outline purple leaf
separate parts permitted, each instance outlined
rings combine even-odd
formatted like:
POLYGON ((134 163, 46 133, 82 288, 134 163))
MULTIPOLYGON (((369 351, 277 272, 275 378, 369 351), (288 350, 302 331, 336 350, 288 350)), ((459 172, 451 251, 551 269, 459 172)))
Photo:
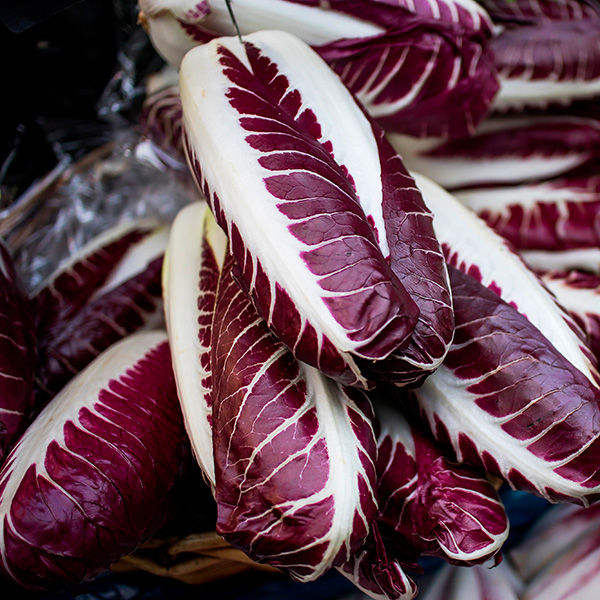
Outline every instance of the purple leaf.
POLYGON ((217 532, 254 559, 283 569, 297 580, 306 581, 317 578, 332 566, 344 564, 365 540, 376 509, 374 456, 376 452, 370 403, 362 391, 343 387, 311 367, 296 360, 289 351, 269 330, 232 276, 233 260, 230 256, 224 265, 217 295, 212 339, 213 435, 216 479, 215 495, 218 507, 217 532))
POLYGON ((13 265, 12 258, 6 246, 0 240, 0 321, 2 325, 0 340, 0 465, 4 460, 7 452, 26 427, 27 419, 33 404, 33 382, 35 363, 35 337, 31 310, 32 308, 22 289, 13 265))
POLYGON ((474 134, 478 124, 488 113, 499 86, 492 55, 488 52, 480 35, 434 19, 425 20, 421 17, 404 18, 401 23, 379 35, 361 39, 340 39, 316 49, 338 74, 350 90, 385 129, 416 137, 458 137, 474 134))
POLYGON ((164 268, 164 296, 167 327, 179 397, 185 424, 195 456, 208 482, 214 487, 215 482, 212 433, 212 406, 213 400, 211 350, 215 298, 220 274, 227 249, 227 239, 215 222, 206 203, 195 202, 184 209, 177 215, 172 227, 164 268))
POLYGON ((434 225, 438 238, 442 244, 448 263, 471 275, 514 307, 531 322, 554 347, 559 352, 597 388, 600 378, 597 371, 597 362, 585 344, 585 335, 565 310, 559 306, 554 298, 531 270, 527 268, 506 242, 473 213, 440 187, 423 177, 415 175, 415 179, 434 215, 434 225))
POLYGON ((381 401, 375 403, 376 415, 380 430, 377 437, 378 449, 377 461, 379 510, 378 522, 388 542, 394 543, 402 552, 417 558, 421 555, 437 556, 455 564, 472 564, 486 561, 497 553, 508 536, 508 519, 496 490, 481 472, 468 465, 456 463, 446 456, 446 452, 410 422, 394 407, 381 401))
POLYGON ((472 137, 444 142, 426 141, 417 142, 404 136, 392 135, 388 137, 409 169, 422 173, 446 188, 452 189, 497 184, 513 184, 551 178, 570 171, 589 162, 600 154, 600 123, 596 120, 565 116, 490 120, 472 137))
POLYGON ((456 320, 455 339, 444 364, 414 392, 421 411, 438 441, 452 446, 459 460, 480 466, 508 481, 511 486, 556 501, 567 501, 585 504, 598 499, 600 491, 600 391, 556 350, 551 343, 516 310, 474 279, 450 267, 456 320))
POLYGON ((492 41, 491 46, 501 83, 500 90, 493 107, 500 111, 512 109, 521 110, 531 107, 545 108, 553 104, 567 105, 576 100, 596 98, 600 93, 600 14, 594 19, 586 19, 566 21, 545 20, 536 24, 509 27, 492 41))
POLYGON ((153 229, 153 225, 146 224, 141 226, 136 221, 116 226, 93 240, 54 273, 50 280, 35 293, 34 300, 37 304, 39 337, 41 337, 52 325, 71 316, 89 300, 99 287, 103 285, 115 268, 131 247, 138 242, 153 229))
MULTIPOLYGON (((407 345, 420 311, 388 265, 366 213, 365 205, 379 207, 383 201, 383 166, 371 125, 342 83, 310 48, 302 42, 283 32, 264 32, 247 36, 244 46, 234 37, 196 48, 186 56, 181 69, 181 92, 190 163, 221 227, 227 232, 237 264, 235 275, 275 334, 302 360, 347 385, 369 386, 355 363, 355 357, 378 360, 407 345), (235 172, 223 168, 235 155, 235 172)), ((408 199, 407 210, 413 209, 408 199)))
POLYGON ((0 568, 7 577, 28 588, 38 590, 91 579, 120 557, 131 552, 161 525, 168 511, 173 487, 181 464, 185 435, 179 410, 166 335, 161 332, 148 332, 131 336, 103 353, 50 403, 20 439, 0 472, 0 568))
POLYGON ((370 597, 377 600, 410 600, 416 596, 417 588, 415 584, 404 572, 398 561, 388 556, 386 545, 381 536, 376 521, 371 526, 371 532, 361 548, 348 561, 337 569, 362 591, 370 597))
POLYGON ((103 351, 116 342, 135 331, 163 326, 163 314, 161 280, 162 256, 166 243, 168 231, 162 228, 141 237, 137 243, 130 245, 127 252, 114 267, 102 286, 96 289, 77 310, 48 327, 40 337, 38 347, 36 377, 38 391, 36 403, 41 403, 53 396, 75 375, 84 368, 103 351))
POLYGON ((493 229, 518 249, 559 250, 600 246, 600 178, 596 176, 569 179, 560 179, 539 183, 517 186, 479 188, 455 192, 455 197, 478 214, 493 229))

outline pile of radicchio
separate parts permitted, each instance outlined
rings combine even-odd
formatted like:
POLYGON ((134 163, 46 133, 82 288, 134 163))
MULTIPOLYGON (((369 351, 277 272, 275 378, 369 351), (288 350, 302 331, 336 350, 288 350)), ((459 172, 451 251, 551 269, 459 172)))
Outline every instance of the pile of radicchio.
POLYGON ((305 0, 140 0, 140 18, 159 54, 179 72, 179 84, 149 95, 142 114, 143 152, 189 190, 190 202, 169 224, 143 220, 103 233, 29 295, 19 285, 8 247, 0 250, 2 334, 0 464, 0 571, 15 582, 34 591, 90 580, 153 535, 168 518, 190 445, 216 503, 216 532, 248 557, 306 583, 335 568, 373 599, 410 600, 418 593, 413 577, 425 555, 448 562, 427 585, 423 598, 493 598, 516 600, 585 598, 591 580, 598 577, 596 500, 600 498, 600 261, 599 183, 600 123, 593 102, 600 94, 600 9, 592 0, 333 0, 324 4, 305 0), (510 523, 500 493, 507 487, 560 505, 501 563, 510 523))

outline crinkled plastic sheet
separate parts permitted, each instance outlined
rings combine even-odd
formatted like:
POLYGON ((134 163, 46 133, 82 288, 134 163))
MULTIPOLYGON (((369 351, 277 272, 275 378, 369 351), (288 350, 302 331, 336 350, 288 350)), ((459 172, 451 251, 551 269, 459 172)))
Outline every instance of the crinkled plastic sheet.
POLYGON ((22 221, 6 235, 26 289, 31 293, 42 284, 61 263, 77 253, 88 241, 104 231, 122 222, 144 218, 156 218, 164 222, 171 222, 179 210, 194 198, 190 188, 186 188, 166 169, 160 169, 160 160, 152 160, 152 151, 132 127, 119 132, 112 144, 96 151, 78 163, 63 167, 56 181, 50 183, 32 202, 22 221))

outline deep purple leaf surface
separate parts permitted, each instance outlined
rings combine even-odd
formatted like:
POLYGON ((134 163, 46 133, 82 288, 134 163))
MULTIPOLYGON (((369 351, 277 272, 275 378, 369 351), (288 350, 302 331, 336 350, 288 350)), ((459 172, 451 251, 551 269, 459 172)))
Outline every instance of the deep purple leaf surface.
POLYGON ((600 491, 600 392, 581 372, 576 369, 516 310, 474 279, 450 267, 456 320, 456 333, 454 342, 444 364, 415 393, 420 409, 438 440, 452 446, 459 460, 478 465, 508 481, 513 487, 557 501, 588 503, 596 500, 600 491))
POLYGON ((502 87, 494 104, 496 110, 519 109, 534 107, 546 107, 553 104, 567 105, 576 100, 596 98, 600 93, 600 14, 593 18, 567 21, 557 20, 544 20, 535 24, 509 27, 491 41, 491 46, 502 87))
POLYGON ((376 509, 375 490, 375 442, 372 426, 372 407, 362 391, 342 386, 296 359, 270 331, 232 276, 233 259, 229 257, 224 265, 216 299, 212 349, 213 414, 213 435, 216 481, 215 495, 218 507, 217 531, 234 546, 241 549, 255 560, 279 567, 299 581, 313 580, 332 566, 344 564, 359 548, 366 537, 376 509))
POLYGON ((33 404, 33 382, 35 363, 35 337, 31 306, 22 289, 14 268, 11 255, 4 243, 0 241, 0 322, 2 322, 0 340, 0 463, 1 465, 9 449, 26 427, 27 419, 33 404))
POLYGON ((131 552, 160 526, 168 512, 173 486, 180 468, 185 435, 177 398, 166 335, 161 332, 147 332, 131 336, 103 353, 50 403, 20 439, 0 472, 0 568, 6 576, 26 587, 39 590, 91 579, 120 557, 131 552))
POLYGON ((386 129, 417 137, 460 137, 474 134, 478 124, 488 113, 499 86, 492 56, 487 50, 484 38, 469 30, 464 30, 435 19, 425 20, 421 17, 405 18, 401 24, 376 36, 358 39, 341 39, 316 48, 319 53, 339 75, 349 89, 364 105, 368 111, 386 129))
POLYGON ((320 58, 304 43, 283 32, 264 32, 247 36, 244 46, 235 38, 226 38, 194 49, 184 59, 180 84, 190 163, 221 227, 227 232, 238 266, 235 275, 273 331, 301 360, 348 385, 370 386, 355 363, 355 357, 378 360, 407 345, 420 311, 388 264, 362 202, 380 205, 383 199, 382 165, 371 125, 343 85, 320 58), (235 149, 236 173, 224 169, 235 149))
POLYGON ((437 556, 453 563, 465 565, 485 562, 497 553, 508 536, 509 524, 504 508, 495 489, 480 471, 466 464, 458 464, 424 432, 404 417, 396 406, 379 401, 375 403, 377 421, 379 425, 377 469, 380 506, 377 520, 388 542, 395 544, 399 551, 415 560, 421 555, 437 556))

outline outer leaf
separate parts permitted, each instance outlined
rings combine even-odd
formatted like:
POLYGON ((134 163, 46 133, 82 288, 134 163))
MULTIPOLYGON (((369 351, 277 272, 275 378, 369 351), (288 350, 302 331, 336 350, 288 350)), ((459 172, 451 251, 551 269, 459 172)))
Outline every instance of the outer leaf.
POLYGON ((33 404, 32 390, 35 364, 35 339, 30 305, 21 287, 8 250, 2 241, 0 241, 0 321, 2 325, 0 339, 0 464, 2 463, 10 447, 17 439, 25 428, 28 416, 33 404))
POLYGON ((472 135, 480 121, 488 114, 490 106, 499 88, 496 71, 491 54, 487 51, 480 35, 434 19, 425 20, 421 17, 403 18, 398 24, 379 35, 361 39, 341 39, 317 48, 318 52, 340 76, 346 85, 383 127, 415 137, 438 136, 445 138, 472 135))
POLYGON ((522 262, 509 246, 482 221, 441 188, 422 176, 414 177, 434 215, 434 224, 438 238, 442 244, 448 263, 473 276, 512 305, 531 322, 568 361, 585 376, 594 387, 598 386, 598 375, 595 362, 584 343, 584 335, 565 311, 559 307, 551 294, 540 284, 539 280, 522 262))
POLYGON ((581 542, 583 538, 600 530, 600 503, 587 508, 561 504, 553 507, 529 530, 524 540, 511 550, 509 554, 510 562, 525 582, 530 582, 533 578, 567 553, 573 552, 581 542))
POLYGON ((155 227, 156 223, 128 222, 115 227, 94 239, 54 273, 50 280, 34 293, 34 300, 37 306, 40 335, 55 323, 72 316, 94 293, 106 280, 130 248, 139 241, 155 227))
POLYGON ((31 589, 45 589, 57 584, 75 583, 92 578, 152 534, 163 521, 182 456, 184 433, 179 411, 166 336, 161 331, 134 335, 110 348, 65 388, 46 408, 29 428, 9 456, 0 474, 0 568, 6 576, 31 589))
MULTIPOLYGON (((285 30, 313 45, 321 45, 342 37, 365 37, 382 33, 382 27, 369 19, 359 18, 333 10, 325 9, 317 3, 289 0, 236 0, 234 10, 241 33, 245 35, 261 30, 285 30)), ((186 53, 198 44, 205 43, 220 35, 235 36, 236 32, 224 0, 140 0, 139 4, 143 19, 156 49, 173 66, 178 67, 186 53)))
POLYGON ((501 88, 494 104, 494 108, 501 111, 511 109, 521 110, 528 107, 545 107, 556 103, 566 105, 575 100, 594 98, 600 94, 600 14, 593 19, 583 19, 575 21, 545 21, 532 25, 509 27, 493 40, 491 45, 501 81, 501 88))
POLYGON ((413 180, 406 171, 400 158, 386 141, 381 131, 378 140, 379 152, 382 160, 384 177, 383 201, 381 207, 366 207, 372 211, 367 213, 374 224, 384 222, 385 231, 377 229, 377 237, 384 248, 389 248, 389 261, 392 269, 412 297, 418 299, 420 314, 408 346, 400 352, 394 352, 383 360, 363 366, 364 371, 372 370, 377 378, 384 379, 398 386, 414 384, 441 364, 452 340, 454 329, 454 319, 446 265, 441 248, 434 231, 432 214, 426 206, 413 180))
POLYGON ((507 564, 503 563, 492 568, 483 565, 467 568, 456 567, 449 565, 443 567, 435 575, 432 583, 423 596, 422 600, 488 600, 520 600, 519 590, 520 586, 507 564))
POLYGON ((415 393, 420 409, 438 440, 452 446, 459 460, 478 465, 507 480, 513 487, 556 501, 587 503, 598 499, 600 491, 600 392, 576 369, 516 310, 474 279, 451 267, 450 271, 457 327, 454 343, 444 363, 415 393))
POLYGON ((360 550, 343 565, 337 569, 362 591, 370 597, 376 600, 410 600, 416 596, 417 588, 415 584, 404 572, 398 560, 388 557, 386 545, 381 536, 376 521, 371 526, 371 532, 360 550))
POLYGON ((224 264, 216 302, 213 335, 213 435, 218 513, 217 531, 235 546, 243 550, 254 559, 283 569, 302 582, 315 579, 332 566, 344 564, 365 540, 376 509, 374 456, 376 452, 370 403, 361 391, 343 388, 313 368, 297 361, 282 343, 271 333, 246 296, 232 278, 233 258, 224 264))
POLYGON ((374 405, 379 426, 377 470, 380 505, 378 521, 388 541, 393 543, 402 552, 413 556, 415 560, 421 555, 434 555, 456 564, 472 564, 486 561, 497 553, 508 536, 509 526, 507 517, 497 492, 484 475, 472 467, 454 462, 447 457, 445 452, 398 411, 386 403, 379 402, 374 405))
POLYGON ((75 375, 84 368, 103 351, 124 337, 138 330, 155 328, 163 325, 163 315, 161 281, 162 255, 166 246, 168 234, 167 228, 163 228, 142 237, 137 243, 129 247, 128 251, 113 269, 105 281, 76 312, 47 328, 39 340, 37 357, 36 382, 38 389, 38 403, 56 394, 75 375))
POLYGON ((183 209, 177 216, 172 227, 165 263, 163 281, 166 320, 178 392, 186 428, 196 458, 208 482, 214 487, 215 483, 212 432, 212 405, 213 401, 211 353, 212 328, 216 290, 227 246, 227 239, 215 222, 205 203, 196 202, 183 209))
POLYGON ((594 247, 600 246, 600 177, 593 176, 584 178, 560 179, 529 185, 471 189, 454 193, 455 197, 478 214, 482 218, 499 234, 510 241, 513 246, 519 249, 564 250, 573 248, 594 247))
POLYGON ((551 271, 541 276, 545 284, 556 296, 560 304, 570 312, 586 333, 589 346, 594 356, 600 357, 600 276, 582 272, 572 271, 568 273, 551 271))
POLYGON ((422 173, 446 188, 457 188, 496 184, 512 184, 550 178, 570 171, 585 164, 598 156, 600 152, 600 124, 596 120, 571 117, 540 117, 532 118, 491 120, 472 137, 442 143, 429 141, 418 144, 413 139, 391 134, 389 139, 404 160, 409 169, 422 173))
POLYGON ((190 162, 220 225, 227 231, 239 268, 236 276, 274 332, 302 360, 347 384, 368 386, 354 362, 354 356, 378 360, 407 343, 418 316, 418 309, 387 264, 361 202, 378 207, 383 200, 382 165, 371 125, 342 84, 310 48, 297 39, 281 32, 264 32, 247 36, 245 45, 230 37, 196 48, 185 57, 181 72, 181 91, 190 162), (238 162, 236 175, 223 168, 234 152, 238 162))

